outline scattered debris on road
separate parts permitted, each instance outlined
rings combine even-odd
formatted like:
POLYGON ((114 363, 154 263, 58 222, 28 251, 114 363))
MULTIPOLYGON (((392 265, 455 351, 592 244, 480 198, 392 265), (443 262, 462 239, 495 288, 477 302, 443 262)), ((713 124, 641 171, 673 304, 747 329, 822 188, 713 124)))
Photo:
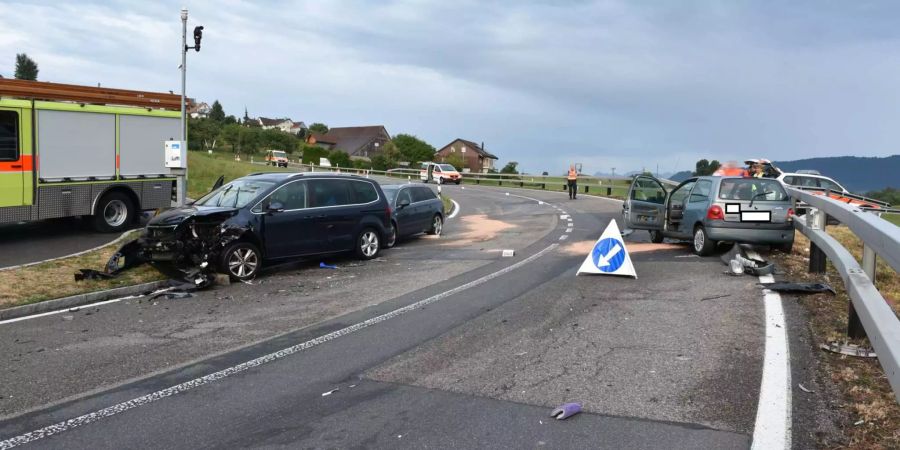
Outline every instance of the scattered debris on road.
POLYGON ((774 283, 760 283, 760 285, 769 290, 782 292, 803 293, 816 293, 829 292, 833 295, 837 293, 835 291, 830 285, 822 283, 803 283, 781 282, 776 282, 774 283))
POLYGON ((328 396, 334 393, 335 392, 339 391, 339 388, 336 388, 329 391, 325 392, 320 395, 323 397, 328 396))
POLYGON ((319 268, 328 269, 336 269, 339 268, 335 265, 331 265, 327 264, 324 262, 320 262, 319 268))
POLYGON ((813 391, 807 388, 802 384, 798 383, 798 386, 803 392, 808 393, 813 393, 816 391, 813 391))
POLYGON ((723 254, 721 258, 723 263, 729 266, 729 270, 724 273, 735 276, 746 274, 757 276, 774 274, 774 264, 768 261, 747 257, 741 245, 735 244, 727 253, 723 254))
POLYGON ((832 352, 850 356, 870 358, 874 358, 877 357, 876 353, 870 349, 854 344, 833 342, 829 344, 821 344, 821 348, 832 352))
POLYGON ((565 403, 559 407, 553 410, 553 412, 549 415, 559 420, 563 420, 575 415, 581 412, 581 405, 577 403, 565 403))

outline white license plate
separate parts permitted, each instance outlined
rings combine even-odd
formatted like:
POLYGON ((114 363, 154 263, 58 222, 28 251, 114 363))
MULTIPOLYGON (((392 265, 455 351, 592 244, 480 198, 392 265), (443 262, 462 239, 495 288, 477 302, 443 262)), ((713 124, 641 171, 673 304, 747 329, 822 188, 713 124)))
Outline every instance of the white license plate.
POLYGON ((741 222, 771 222, 771 211, 741 211, 741 222))

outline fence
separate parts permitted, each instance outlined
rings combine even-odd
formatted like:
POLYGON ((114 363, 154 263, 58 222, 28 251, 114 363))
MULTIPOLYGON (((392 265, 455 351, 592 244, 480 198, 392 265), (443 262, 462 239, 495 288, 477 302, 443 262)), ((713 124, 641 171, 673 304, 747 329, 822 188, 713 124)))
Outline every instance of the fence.
POLYGON ((850 296, 848 327, 848 336, 855 338, 868 337, 898 401, 900 403, 900 320, 875 286, 876 258, 883 258, 895 271, 900 272, 900 228, 870 212, 856 206, 805 190, 789 187, 788 191, 794 200, 806 203, 809 208, 805 216, 796 218, 794 222, 796 228, 810 239, 810 254, 809 271, 815 273, 824 273, 826 257, 830 260, 839 273, 850 296), (849 228, 864 244, 861 266, 849 251, 825 231, 828 216, 832 217, 849 228))

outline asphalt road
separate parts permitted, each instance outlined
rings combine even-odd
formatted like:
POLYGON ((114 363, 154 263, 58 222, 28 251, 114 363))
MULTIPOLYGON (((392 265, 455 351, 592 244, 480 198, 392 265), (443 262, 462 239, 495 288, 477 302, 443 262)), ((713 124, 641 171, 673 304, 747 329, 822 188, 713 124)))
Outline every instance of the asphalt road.
MULTIPOLYGON (((0 268, 15 266, 65 256, 107 244, 121 235, 117 233, 100 233, 93 230, 87 220, 79 218, 65 218, 18 224, 8 224, 0 225, 0 268)), ((134 224, 135 229, 141 224, 134 224)))
POLYGON ((574 202, 554 193, 447 186, 443 189, 462 205, 460 216, 447 222, 442 238, 414 238, 366 263, 336 257, 337 270, 317 269, 318 260, 274 268, 251 285, 241 284, 215 288, 188 299, 135 299, 0 326, 0 358, 11 363, 0 368, 0 448, 11 438, 48 448, 200 448, 213 447, 380 448, 747 448, 752 435, 761 375, 765 329, 761 293, 754 278, 726 277, 718 258, 693 258, 684 247, 647 244, 645 233, 634 233, 628 245, 639 279, 575 276, 575 271, 606 224, 621 213, 620 203, 584 197, 574 202), (571 401, 582 403, 586 412, 563 422, 547 417, 554 406, 571 401), (516 257, 502 258, 502 249, 515 249, 516 257), (563 208, 573 221, 560 218, 563 208))

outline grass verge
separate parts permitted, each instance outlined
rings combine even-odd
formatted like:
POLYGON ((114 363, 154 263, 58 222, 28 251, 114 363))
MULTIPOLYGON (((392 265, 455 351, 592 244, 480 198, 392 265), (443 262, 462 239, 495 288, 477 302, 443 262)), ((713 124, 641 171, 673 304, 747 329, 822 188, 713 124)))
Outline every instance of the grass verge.
MULTIPOLYGON (((115 279, 74 281, 74 275, 79 269, 86 268, 102 270, 111 256, 116 252, 121 244, 113 244, 82 255, 70 257, 12 270, 0 271, 0 308, 6 308, 74 295, 156 281, 166 278, 147 264, 124 272, 115 279)), ((140 230, 135 230, 130 233, 124 242, 137 237, 140 230)))
POLYGON ((226 183, 237 178, 256 172, 295 172, 296 169, 285 168, 255 164, 252 164, 248 161, 235 161, 232 154, 218 153, 209 154, 197 151, 188 151, 189 172, 188 179, 188 197, 196 199, 209 192, 218 177, 224 175, 226 183))
MULTIPOLYGON (((891 449, 900 448, 900 409, 884 372, 877 360, 873 358, 856 358, 819 350, 821 377, 835 386, 842 396, 830 402, 841 412, 839 421, 836 425, 842 432, 846 442, 819 442, 821 448, 848 448, 891 449)), ((816 275, 807 273, 809 258, 809 240, 797 231, 794 252, 789 255, 779 254, 774 258, 787 272, 787 278, 794 281, 826 282, 835 288, 837 295, 822 294, 799 296, 797 300, 808 312, 813 337, 816 344, 847 340, 846 333, 849 299, 840 276, 829 262, 826 274, 816 275)), ((876 286, 895 311, 900 315, 900 276, 884 263, 879 261, 876 286)), ((834 237, 858 259, 861 257, 862 242, 843 226, 827 227, 828 232, 834 237)), ((867 340, 853 342, 868 346, 867 340)))

